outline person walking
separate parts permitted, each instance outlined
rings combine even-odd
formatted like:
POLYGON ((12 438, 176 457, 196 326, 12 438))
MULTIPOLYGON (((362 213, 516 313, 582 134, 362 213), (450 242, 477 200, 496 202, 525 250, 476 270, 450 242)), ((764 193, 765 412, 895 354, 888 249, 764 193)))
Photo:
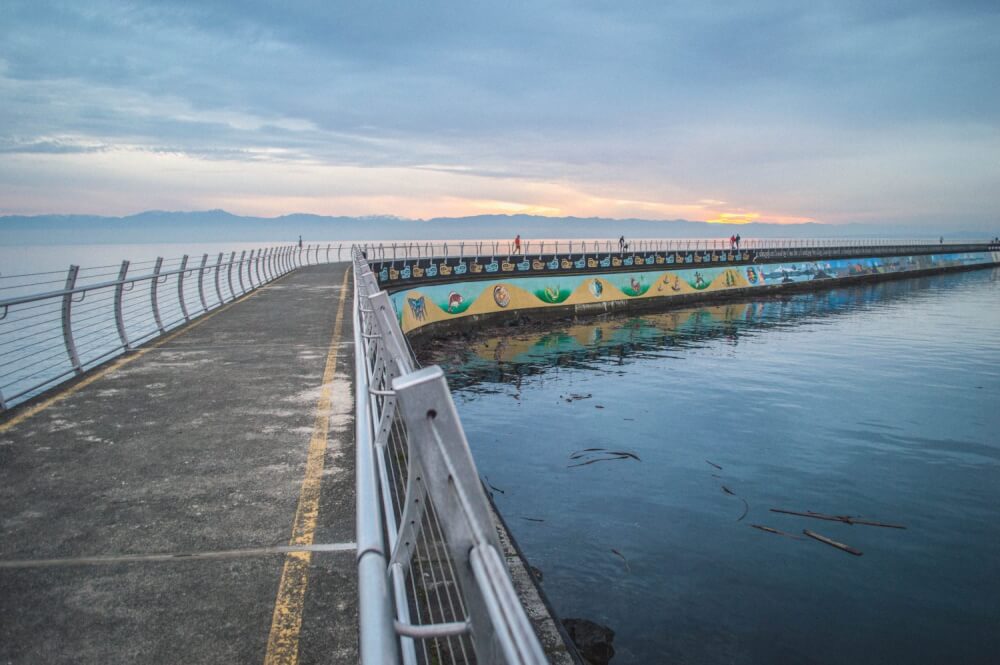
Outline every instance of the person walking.
POLYGON ((625 244, 625 240, 623 234, 619 239, 619 252, 622 253, 624 252, 625 244))
POLYGON ((740 244, 741 238, 738 232, 735 236, 735 244, 736 250, 740 250, 740 244))
POLYGON ((521 253, 521 239, 519 234, 517 234, 514 240, 514 251, 517 255, 521 253))
POLYGON ((300 234, 298 240, 298 245, 299 249, 301 249, 303 245, 302 237, 300 234))
POLYGON ((736 238, 735 235, 731 235, 729 239, 730 244, 730 248, 732 251, 735 247, 736 238))

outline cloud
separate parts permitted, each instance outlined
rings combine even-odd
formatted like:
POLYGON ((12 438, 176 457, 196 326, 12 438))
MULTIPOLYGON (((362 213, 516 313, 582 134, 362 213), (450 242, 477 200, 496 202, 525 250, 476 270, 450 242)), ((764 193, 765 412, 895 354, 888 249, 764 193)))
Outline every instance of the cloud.
MULTIPOLYGON (((451 200, 479 207, 577 211, 626 209, 651 214, 683 213, 705 219, 752 209, 764 219, 905 219, 926 216, 992 216, 1000 133, 997 119, 1000 15, 994 3, 921 2, 889 7, 860 2, 791 3, 772 0, 741 6, 718 2, 683 4, 652 2, 600 6, 566 0, 546 3, 393 3, 263 2, 27 2, 8 0, 0 11, 0 162, 34 154, 38 184, 52 188, 35 205, 71 205, 74 182, 87 180, 89 169, 111 174, 161 163, 138 154, 177 155, 176 167, 224 191, 229 185, 222 171, 242 172, 253 181, 263 162, 313 180, 339 168, 367 175, 349 206, 406 215, 442 204, 399 193, 387 173, 439 173, 451 200)), ((259 183, 254 205, 311 205, 288 190, 288 177, 259 183)), ((143 209, 141 194, 154 198, 158 176, 154 171, 130 200, 143 209)), ((175 198, 179 207, 193 207, 204 198, 180 188, 175 198)))

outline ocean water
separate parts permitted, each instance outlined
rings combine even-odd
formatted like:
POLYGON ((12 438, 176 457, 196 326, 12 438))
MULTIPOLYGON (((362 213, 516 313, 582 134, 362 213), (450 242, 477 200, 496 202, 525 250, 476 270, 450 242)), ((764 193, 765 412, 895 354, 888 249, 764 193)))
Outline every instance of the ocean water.
POLYGON ((445 366, 478 468, 529 561, 543 572, 543 587, 561 617, 584 617, 614 629, 615 663, 996 663, 1000 647, 1000 270, 983 270, 659 314, 594 320, 427 347, 421 361, 445 366), (772 512, 772 508, 842 515, 906 526, 905 530, 828 521, 772 512), (858 557, 803 535, 807 529, 863 552, 858 557))

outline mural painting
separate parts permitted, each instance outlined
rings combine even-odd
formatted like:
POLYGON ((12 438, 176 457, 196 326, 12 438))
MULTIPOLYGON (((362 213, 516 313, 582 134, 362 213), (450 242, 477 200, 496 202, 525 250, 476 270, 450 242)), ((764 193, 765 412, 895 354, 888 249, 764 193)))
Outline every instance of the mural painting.
MULTIPOLYGON (((827 260, 726 267, 723 262, 700 261, 698 267, 592 275, 540 275, 536 277, 500 276, 496 279, 424 286, 394 293, 390 295, 404 333, 427 324, 455 317, 489 313, 507 309, 521 309, 671 296, 685 294, 855 276, 905 272, 923 269, 987 264, 994 262, 989 252, 827 260)), ((477 263, 471 263, 471 272, 498 272, 499 267, 494 260, 477 271, 477 263)))

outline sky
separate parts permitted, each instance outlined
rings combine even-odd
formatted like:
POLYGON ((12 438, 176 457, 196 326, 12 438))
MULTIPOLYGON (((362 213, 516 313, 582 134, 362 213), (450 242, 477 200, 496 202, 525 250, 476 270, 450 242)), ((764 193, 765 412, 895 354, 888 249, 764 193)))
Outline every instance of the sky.
POLYGON ((142 2, 4 0, 0 5, 0 215, 64 213, 123 215, 149 210, 224 209, 240 215, 274 216, 297 212, 333 215, 392 215, 415 218, 501 213, 655 219, 904 224, 946 229, 960 225, 992 228, 1000 198, 1000 2, 880 2, 828 1, 686 2, 478 2, 198 1, 142 2))

